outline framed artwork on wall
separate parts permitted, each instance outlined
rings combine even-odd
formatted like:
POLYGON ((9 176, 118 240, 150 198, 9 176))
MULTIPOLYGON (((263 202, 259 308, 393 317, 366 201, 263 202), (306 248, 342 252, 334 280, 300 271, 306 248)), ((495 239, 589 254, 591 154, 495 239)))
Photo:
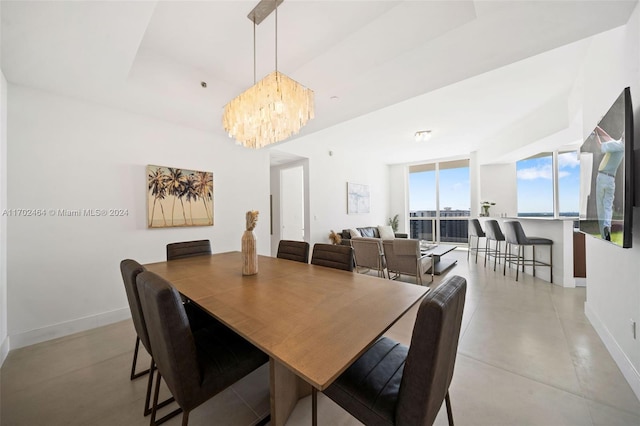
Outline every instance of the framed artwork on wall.
POLYGON ((347 183, 347 214, 353 214, 370 213, 370 194, 369 185, 352 183, 347 183))
POLYGON ((160 166, 148 165, 146 169, 147 181, 147 223, 149 228, 183 227, 198 226, 213 226, 213 172, 207 172, 160 166))

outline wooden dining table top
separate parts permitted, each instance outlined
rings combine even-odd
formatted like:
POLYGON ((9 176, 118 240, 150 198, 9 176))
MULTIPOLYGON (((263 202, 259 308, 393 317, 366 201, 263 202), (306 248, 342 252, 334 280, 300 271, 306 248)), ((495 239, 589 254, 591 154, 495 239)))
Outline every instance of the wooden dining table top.
POLYGON ((259 256, 259 271, 257 275, 242 276, 242 259, 240 251, 217 254, 148 264, 146 268, 171 282, 181 293, 239 334, 319 390, 324 390, 381 335, 429 291, 428 287, 271 257, 259 256))

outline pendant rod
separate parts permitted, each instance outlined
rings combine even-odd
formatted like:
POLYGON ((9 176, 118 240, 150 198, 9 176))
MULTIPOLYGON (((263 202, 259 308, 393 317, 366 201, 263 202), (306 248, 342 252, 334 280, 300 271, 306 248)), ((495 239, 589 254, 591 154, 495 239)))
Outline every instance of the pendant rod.
POLYGON ((274 0, 275 8, 275 70, 277 73, 278 69, 278 8, 278 4, 277 0, 274 0))

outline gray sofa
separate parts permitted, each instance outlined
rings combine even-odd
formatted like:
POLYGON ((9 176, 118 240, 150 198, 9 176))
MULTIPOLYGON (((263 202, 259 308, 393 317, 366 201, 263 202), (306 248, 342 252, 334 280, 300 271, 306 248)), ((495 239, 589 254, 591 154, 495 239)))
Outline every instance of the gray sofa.
MULTIPOLYGON (((370 226, 368 227, 356 228, 360 233, 362 237, 369 238, 381 238, 377 226, 370 226)), ((351 245, 351 233, 349 229, 343 229, 340 235, 342 239, 342 244, 347 245, 351 245)), ((408 238, 408 234, 395 232, 395 238, 408 238)))

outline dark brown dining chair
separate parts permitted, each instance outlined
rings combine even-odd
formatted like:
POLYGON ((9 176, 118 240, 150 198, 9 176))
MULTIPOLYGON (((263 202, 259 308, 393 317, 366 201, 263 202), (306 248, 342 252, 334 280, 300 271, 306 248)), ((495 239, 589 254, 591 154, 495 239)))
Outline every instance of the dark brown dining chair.
POLYGON ((310 246, 309 243, 303 241, 281 240, 278 245, 277 258, 278 258, 296 261, 304 263, 308 263, 310 246))
POLYGON ((210 240, 197 240, 195 241, 191 241, 171 243, 166 245, 166 256, 167 260, 174 260, 196 256, 211 255, 212 252, 210 240))
MULTIPOLYGON (((187 426, 190 412, 197 407, 267 362, 268 356, 241 337, 226 327, 203 328, 192 332, 190 325, 178 292, 169 282, 151 272, 141 272, 137 278, 137 286, 141 301, 142 309, 154 358, 158 368, 158 376, 163 378, 183 413, 182 425, 187 426)), ((155 385, 151 421, 151 425, 158 425, 155 419, 158 407, 159 379, 155 385)))
POLYGON ((312 255, 311 264, 321 266, 349 271, 353 271, 354 264, 353 255, 353 249, 351 246, 343 245, 337 245, 318 243, 314 245, 312 255))
MULTIPOLYGON (((145 417, 151 413, 150 399, 155 366, 148 335, 147 329, 143 315, 138 290, 136 286, 136 277, 147 269, 134 260, 127 259, 120 262, 120 268, 127 297, 136 334, 136 339, 130 379, 133 380, 149 373, 144 410, 145 417), (151 357, 151 363, 149 369, 136 373, 136 366, 139 353, 139 347, 141 342, 151 357)), ((170 398, 158 405, 162 407, 170 403, 174 400, 170 398)))
MULTIPOLYGON (((427 295, 420 304, 411 340, 411 345, 407 347, 386 337, 379 339, 323 392, 327 396, 363 423, 367 425, 432 425, 444 401, 450 426, 454 424, 449 394, 449 388, 453 375, 465 301, 466 279, 453 275, 427 295)), ((311 398, 317 399, 315 388, 311 398)))

